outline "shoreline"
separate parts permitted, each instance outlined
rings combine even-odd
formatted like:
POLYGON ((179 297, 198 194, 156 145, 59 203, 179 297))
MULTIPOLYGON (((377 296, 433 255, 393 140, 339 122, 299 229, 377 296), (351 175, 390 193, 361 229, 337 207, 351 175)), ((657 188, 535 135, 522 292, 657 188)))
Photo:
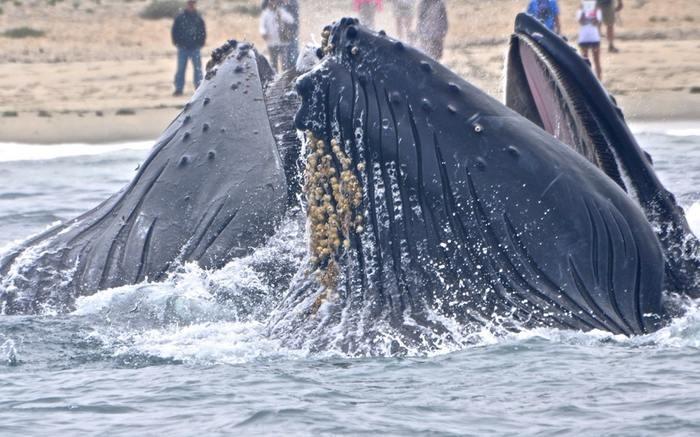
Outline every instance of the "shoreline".
MULTIPOLYGON (((116 111, 64 111, 53 113, 42 111, 18 111, 16 116, 0 116, 0 142, 7 143, 42 144, 54 144, 77 143, 99 144, 135 141, 155 140, 181 110, 178 106, 173 105, 165 108, 133 108, 127 113, 120 114, 116 111)), ((631 95, 622 95, 616 97, 629 123, 642 123, 646 122, 663 123, 669 122, 682 123, 691 127, 700 127, 700 94, 672 91, 655 91, 631 95)))
MULTIPOLYGON (((143 19, 144 2, 90 1, 77 0, 73 2, 52 2, 45 7, 31 2, 6 2, 0 15, 0 31, 23 27, 40 31, 41 36, 21 38, 0 37, 0 141, 41 144, 68 143, 103 143, 154 139, 166 128, 186 102, 185 98, 172 96, 176 53, 170 38, 171 18, 143 19)), ((620 53, 601 50, 604 86, 615 96, 629 121, 700 121, 700 3, 696 0, 669 0, 662 2, 633 0, 625 3, 616 31, 620 53)), ((446 0, 450 23, 442 63, 465 79, 492 96, 499 96, 503 82, 504 60, 515 16, 525 8, 526 0, 446 0)), ((212 49, 231 38, 252 43, 262 53, 267 55, 266 47, 259 33, 258 0, 237 0, 233 2, 202 2, 200 9, 207 22, 207 43, 201 53, 205 63, 212 49)), ((350 0, 301 1, 300 42, 318 42, 323 25, 344 16, 354 15, 350 0)), ((560 1, 562 29, 573 47, 579 25, 575 18, 575 0, 560 1)), ((376 27, 394 36, 398 33, 392 7, 388 6, 376 16, 376 27)), ((185 94, 192 92, 190 69, 187 74, 185 94)))

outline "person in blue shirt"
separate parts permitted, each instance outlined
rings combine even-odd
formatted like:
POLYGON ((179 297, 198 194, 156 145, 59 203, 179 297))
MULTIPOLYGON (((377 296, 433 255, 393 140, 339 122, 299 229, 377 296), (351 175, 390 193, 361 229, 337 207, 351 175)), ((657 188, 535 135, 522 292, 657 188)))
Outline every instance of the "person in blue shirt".
POLYGON ((558 34, 561 34, 561 26, 559 16, 559 9, 557 0, 530 0, 528 7, 526 11, 528 14, 533 16, 545 24, 546 27, 558 34))

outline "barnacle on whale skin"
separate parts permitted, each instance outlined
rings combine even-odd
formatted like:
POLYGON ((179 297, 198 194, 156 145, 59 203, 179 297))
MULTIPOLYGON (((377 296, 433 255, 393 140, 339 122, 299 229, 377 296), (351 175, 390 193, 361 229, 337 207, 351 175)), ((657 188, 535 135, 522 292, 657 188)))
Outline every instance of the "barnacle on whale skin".
MULTIPOLYGON (((323 302, 333 297, 336 288, 339 271, 337 261, 342 254, 341 250, 348 250, 351 246, 350 240, 353 233, 362 233, 363 215, 360 209, 362 202, 362 188, 356 175, 353 171, 352 160, 346 155, 337 139, 333 138, 329 143, 314 136, 309 130, 306 134, 308 151, 304 177, 304 194, 308 203, 307 216, 310 235, 309 252, 310 267, 315 269, 315 274, 323 289, 312 309, 314 315, 323 302), (337 167, 342 168, 339 175, 337 167)), ((364 163, 358 163, 356 167, 360 172, 364 170, 364 163)))

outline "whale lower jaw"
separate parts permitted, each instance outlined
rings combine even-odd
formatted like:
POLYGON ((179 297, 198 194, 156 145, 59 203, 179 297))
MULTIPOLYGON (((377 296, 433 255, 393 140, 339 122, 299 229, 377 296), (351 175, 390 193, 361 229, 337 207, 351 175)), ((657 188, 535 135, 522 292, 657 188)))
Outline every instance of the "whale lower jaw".
POLYGON ((400 333, 411 342, 433 344, 492 325, 512 329, 547 327, 603 331, 631 335, 652 331, 660 325, 665 314, 660 302, 663 263, 656 238, 645 218, 621 188, 590 161, 423 54, 384 35, 371 32, 352 19, 344 19, 325 30, 321 63, 298 79, 297 90, 302 102, 296 117, 296 127, 306 133, 307 143, 304 154, 309 254, 307 270, 297 276, 297 289, 286 299, 274 324, 274 332, 293 332, 292 341, 304 342, 320 333, 343 332, 327 339, 348 338, 350 351, 358 332, 372 337, 400 333), (372 327, 383 326, 382 334, 372 327))

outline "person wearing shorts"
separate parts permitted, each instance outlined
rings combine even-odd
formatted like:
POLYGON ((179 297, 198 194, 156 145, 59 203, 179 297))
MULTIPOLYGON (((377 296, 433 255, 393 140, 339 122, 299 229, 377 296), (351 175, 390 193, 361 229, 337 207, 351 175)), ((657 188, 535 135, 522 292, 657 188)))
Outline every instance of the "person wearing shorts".
POLYGON ((606 28, 606 35, 608 42, 608 48, 610 53, 616 53, 620 51, 615 47, 614 40, 615 35, 614 28, 616 20, 616 13, 622 10, 623 6, 623 0, 597 0, 597 5, 600 9, 602 13, 602 21, 606 28))
POLYGON ((602 12, 594 0, 585 0, 581 2, 581 6, 577 13, 576 18, 580 25, 578 39, 578 43, 581 54, 584 58, 589 59, 589 51, 592 52, 593 63, 596 75, 602 81, 602 70, 600 62, 600 44, 601 38, 599 28, 602 18, 602 12))

